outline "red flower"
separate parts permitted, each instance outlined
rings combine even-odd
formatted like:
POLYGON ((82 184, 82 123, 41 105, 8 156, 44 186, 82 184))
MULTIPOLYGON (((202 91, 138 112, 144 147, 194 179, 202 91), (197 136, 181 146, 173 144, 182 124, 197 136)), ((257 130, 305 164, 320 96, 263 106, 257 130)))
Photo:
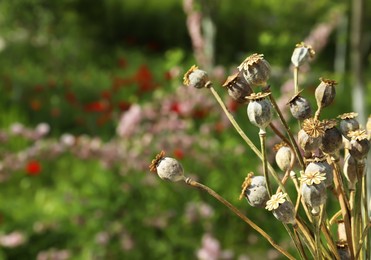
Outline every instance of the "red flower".
POLYGON ((239 103, 234 100, 230 99, 230 101, 228 103, 228 110, 233 113, 234 112, 236 112, 239 105, 239 103))
POLYGON ((33 161, 29 161, 26 166, 26 171, 27 175, 34 176, 36 176, 40 174, 42 169, 41 165, 38 161, 34 160, 33 161))
POLYGON ((170 106, 170 111, 177 113, 175 114, 180 114, 181 112, 180 104, 177 102, 173 102, 170 106))
POLYGON ((174 156, 175 158, 180 160, 184 158, 184 154, 183 150, 179 149, 181 148, 176 148, 173 153, 174 153, 174 156))
POLYGON ((120 101, 118 104, 118 106, 121 111, 125 111, 129 109, 131 105, 131 103, 124 101, 120 101))
POLYGON ((31 109, 35 111, 39 111, 42 107, 42 102, 41 104, 40 100, 36 99, 33 99, 29 101, 29 105, 31 109))
POLYGON ((84 107, 87 112, 103 112, 107 110, 109 106, 109 104, 107 102, 103 101, 94 101, 96 102, 91 102, 85 105, 85 107, 84 107))
POLYGON ((134 79, 137 83, 139 87, 139 93, 141 93, 149 91, 155 88, 157 86, 156 85, 153 80, 153 75, 152 73, 146 64, 142 64, 144 65, 141 65, 134 76, 134 79))

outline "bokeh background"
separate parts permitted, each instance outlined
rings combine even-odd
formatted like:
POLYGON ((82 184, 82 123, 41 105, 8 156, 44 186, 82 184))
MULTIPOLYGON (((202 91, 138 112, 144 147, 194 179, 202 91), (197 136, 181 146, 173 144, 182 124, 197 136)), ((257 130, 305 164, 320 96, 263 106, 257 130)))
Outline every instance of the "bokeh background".
MULTIPOLYGON (((0 0, 0 259, 281 259, 279 254, 259 235, 208 195, 183 185, 164 182, 149 172, 148 166, 155 155, 162 150, 182 163, 188 175, 208 185, 239 208, 289 250, 296 254, 282 225, 264 210, 252 208, 244 200, 238 201, 241 184, 249 171, 261 174, 262 170, 257 158, 243 142, 222 113, 221 109, 207 90, 189 89, 181 85, 183 74, 194 63, 207 70, 227 106, 252 140, 258 144, 258 129, 247 121, 245 106, 235 103, 220 86, 242 61, 252 53, 263 53, 272 66, 271 88, 285 111, 293 87, 290 60, 295 44, 304 41, 316 50, 315 59, 300 72, 300 83, 306 96, 314 103, 313 92, 321 77, 338 80, 336 102, 322 113, 327 119, 356 109, 364 126, 371 109, 371 66, 371 4, 366 0, 360 9, 355 6, 363 1, 249 0, 220 1, 214 0, 112 0, 102 1, 74 0, 49 1, 45 0, 0 0)), ((279 140, 272 133, 268 132, 270 148, 279 140)), ((269 158, 275 166, 272 151, 269 158)), ((295 129, 297 123, 289 119, 295 129)))

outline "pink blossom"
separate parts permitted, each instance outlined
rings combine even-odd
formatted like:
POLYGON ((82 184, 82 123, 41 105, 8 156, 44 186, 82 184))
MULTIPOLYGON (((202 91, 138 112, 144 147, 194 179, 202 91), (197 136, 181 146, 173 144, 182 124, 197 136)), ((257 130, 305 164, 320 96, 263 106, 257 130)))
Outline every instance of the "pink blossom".
POLYGON ((118 136, 122 137, 123 138, 127 137, 132 136, 135 132, 140 123, 141 119, 141 114, 142 110, 140 106, 136 104, 130 107, 121 117, 116 131, 118 136))

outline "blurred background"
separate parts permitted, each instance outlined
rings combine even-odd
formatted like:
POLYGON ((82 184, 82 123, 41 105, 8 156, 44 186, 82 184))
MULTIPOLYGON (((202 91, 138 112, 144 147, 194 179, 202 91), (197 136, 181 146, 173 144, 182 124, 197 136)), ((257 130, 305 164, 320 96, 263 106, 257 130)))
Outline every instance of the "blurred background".
MULTIPOLYGON (((262 259, 281 259, 279 254, 259 235, 208 195, 183 185, 164 182, 149 172, 148 166, 155 155, 161 150, 182 162, 187 174, 208 185, 234 204, 256 222, 284 247, 294 254, 294 248, 280 223, 264 210, 250 207, 245 200, 238 201, 241 185, 248 172, 263 173, 258 160, 230 125, 216 102, 207 90, 188 89, 182 86, 182 76, 193 63, 206 69, 226 104, 251 139, 258 145, 258 129, 247 121, 245 106, 235 103, 220 86, 242 61, 251 53, 263 53, 272 66, 271 87, 283 109, 293 88, 290 60, 295 44, 304 41, 317 51, 314 60, 300 71, 300 86, 304 89, 303 94, 315 104, 313 94, 321 76, 338 81, 336 101, 331 108, 323 111, 324 119, 355 110, 364 126, 370 112, 371 68, 371 5, 368 1, 294 0, 279 1, 241 0, 228 1, 206 0, 110 0, 104 1, 70 0, 53 1, 41 0, 0 0, 0 10, 0 259, 262 259)), ((270 147, 280 140, 268 132, 270 147)), ((275 166, 272 153, 269 158, 275 166)), ((298 125, 292 120, 294 130, 298 125)))

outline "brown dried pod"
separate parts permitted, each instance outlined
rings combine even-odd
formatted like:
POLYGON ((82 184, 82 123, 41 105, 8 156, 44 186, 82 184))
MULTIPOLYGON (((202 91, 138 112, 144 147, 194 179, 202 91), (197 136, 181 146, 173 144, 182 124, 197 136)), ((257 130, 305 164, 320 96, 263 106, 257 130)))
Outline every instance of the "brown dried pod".
POLYGON ((250 101, 247 108, 247 112, 250 122, 257 126, 261 129, 265 129, 273 119, 273 106, 270 101, 270 100, 266 98, 271 94, 269 93, 252 93, 251 95, 247 97, 250 101))
POLYGON ((318 120, 314 118, 308 118, 303 121, 302 128, 298 133, 298 142, 301 148, 306 152, 310 152, 314 151, 320 147, 323 134, 324 134, 324 127, 321 121, 318 120))
POLYGON ((333 154, 340 150, 342 146, 343 142, 342 141, 342 135, 340 131, 336 126, 337 123, 336 120, 324 120, 323 123, 325 129, 324 133, 322 137, 322 141, 320 147, 321 150, 325 153, 329 154, 333 154))
POLYGON ((264 55, 262 54, 256 54, 256 53, 248 57, 238 66, 238 70, 242 72, 246 80, 250 86, 254 86, 265 85, 268 80, 270 76, 271 72, 270 64, 264 59, 264 55))
POLYGON ((360 161, 367 157, 368 152, 370 149, 370 143, 368 139, 368 136, 365 130, 358 130, 354 131, 349 131, 348 135, 351 139, 349 152, 356 160, 360 161))
POLYGON ((312 110, 309 101, 300 95, 301 91, 300 91, 295 95, 293 96, 287 104, 289 105, 291 114, 293 115, 293 117, 299 120, 303 120, 311 117, 312 115, 312 110))
POLYGON ((350 154, 348 154, 345 158, 344 160, 343 171, 346 178, 350 184, 352 186, 349 188, 355 188, 355 184, 356 184, 358 180, 357 177, 357 160, 350 154))
POLYGON ((313 174, 317 172, 324 173, 326 178, 324 181, 326 187, 330 187, 332 185, 333 181, 333 169, 329 163, 327 162, 326 157, 317 157, 309 161, 311 162, 306 166, 304 173, 308 175, 309 174, 313 174))
POLYGON ((285 143, 281 143, 274 146, 274 150, 276 150, 275 160, 279 168, 284 172, 285 172, 290 169, 291 165, 291 161, 293 160, 294 156, 294 155, 290 147, 285 143))
POLYGON ((184 85, 197 88, 199 89, 202 88, 207 87, 207 84, 210 82, 209 79, 207 72, 204 71, 199 69, 198 68, 197 66, 193 65, 185 74, 183 78, 183 81, 184 85))
POLYGON ((306 204, 312 209, 311 212, 313 215, 317 215, 319 212, 319 206, 323 205, 326 201, 327 197, 326 188, 324 181, 326 178, 325 173, 315 172, 311 172, 307 173, 303 173, 299 179, 302 184, 301 193, 306 204))
POLYGON ((291 61, 295 67, 299 67, 311 58, 313 58, 315 54, 315 52, 310 45, 306 45, 304 42, 300 42, 302 43, 296 44, 296 47, 293 52, 291 59, 291 61))
POLYGON ((332 103, 334 99, 336 94, 335 87, 337 83, 335 82, 337 81, 321 78, 320 79, 321 83, 319 85, 316 89, 315 92, 315 96, 317 103, 318 107, 319 107, 323 108, 328 106, 332 103))
POLYGON ((280 221, 284 223, 295 224, 296 224, 295 215, 295 210, 293 204, 285 198, 288 195, 285 193, 279 192, 276 194, 272 195, 272 197, 267 201, 266 206, 265 208, 270 211, 272 211, 273 215, 280 221))
POLYGON ((350 139, 348 136, 348 134, 350 131, 354 131, 359 129, 359 123, 356 118, 358 115, 358 113, 352 112, 348 113, 345 113, 337 117, 341 119, 340 124, 340 130, 342 134, 345 138, 350 139))
POLYGON ((241 72, 237 72, 230 76, 229 76, 222 86, 227 88, 229 96, 230 96, 236 101, 239 103, 248 103, 248 101, 245 97, 249 96, 253 91, 245 79, 241 72))

